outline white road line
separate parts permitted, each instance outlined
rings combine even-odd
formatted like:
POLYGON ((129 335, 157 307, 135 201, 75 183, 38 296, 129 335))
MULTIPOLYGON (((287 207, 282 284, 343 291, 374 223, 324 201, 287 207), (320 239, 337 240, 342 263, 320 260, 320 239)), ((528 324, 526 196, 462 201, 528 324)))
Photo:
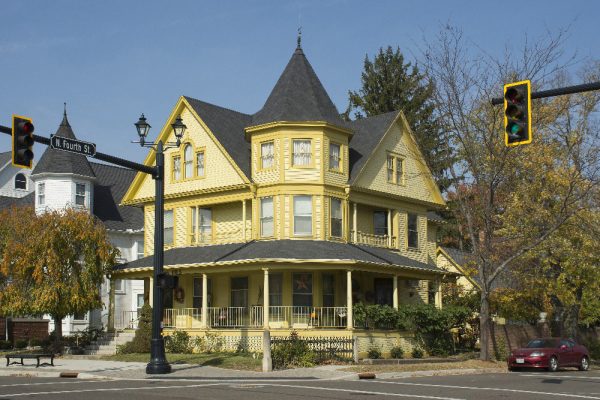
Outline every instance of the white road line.
POLYGON ((104 382, 102 381, 90 380, 86 381, 80 380, 75 380, 77 381, 51 382, 44 382, 30 383, 10 384, 6 384, 0 385, 0 387, 11 387, 26 386, 47 385, 52 385, 73 384, 89 383, 93 383, 104 382))
POLYGON ((41 395, 64 394, 75 394, 87 392, 108 392, 112 391, 135 390, 150 390, 167 389, 188 388, 192 388, 212 386, 217 386, 224 385, 221 383, 211 383, 207 384, 175 386, 150 387, 108 388, 87 389, 69 390, 39 392, 16 393, 14 394, 1 394, 0 396, 3 398, 20 397, 41 395))
POLYGON ((600 376, 588 376, 584 374, 575 376, 570 375, 548 374, 519 374, 519 376, 530 377, 534 377, 555 378, 564 378, 585 379, 593 379, 600 380, 600 376))
POLYGON ((282 387, 304 389, 311 389, 323 391, 345 392, 362 394, 373 395, 378 395, 394 397, 420 398, 425 399, 448 400, 467 400, 460 398, 444 397, 424 395, 412 394, 406 394, 361 390, 334 388, 315 387, 300 385, 264 384, 260 386, 282 387))
POLYGON ((438 388, 461 389, 473 390, 492 391, 509 392, 516 393, 535 394, 552 396, 563 397, 568 397, 588 399, 593 399, 600 400, 600 397, 596 397, 584 395, 571 394, 567 393, 533 391, 529 390, 509 389, 504 388, 482 387, 460 386, 451 385, 429 384, 409 383, 403 382, 399 382, 379 381, 375 383, 400 385, 411 386, 416 386, 438 388))

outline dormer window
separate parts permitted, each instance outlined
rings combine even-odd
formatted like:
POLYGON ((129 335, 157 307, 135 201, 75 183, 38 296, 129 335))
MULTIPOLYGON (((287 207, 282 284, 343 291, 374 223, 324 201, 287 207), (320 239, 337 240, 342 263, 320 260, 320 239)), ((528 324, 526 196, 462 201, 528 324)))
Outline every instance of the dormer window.
POLYGON ((292 165, 296 167, 299 166, 303 167, 312 165, 312 160, 311 139, 301 139, 299 140, 293 140, 293 144, 292 165))
POLYGON ((268 141, 270 142, 261 143, 261 169, 267 169, 273 167, 274 163, 274 141, 268 141))
POLYGON ((26 190, 27 188, 27 181, 25 175, 21 173, 17 173, 14 179, 14 185, 15 189, 22 190, 26 190))
POLYGON ((75 204, 78 206, 85 206, 86 190, 86 184, 76 183, 75 204))

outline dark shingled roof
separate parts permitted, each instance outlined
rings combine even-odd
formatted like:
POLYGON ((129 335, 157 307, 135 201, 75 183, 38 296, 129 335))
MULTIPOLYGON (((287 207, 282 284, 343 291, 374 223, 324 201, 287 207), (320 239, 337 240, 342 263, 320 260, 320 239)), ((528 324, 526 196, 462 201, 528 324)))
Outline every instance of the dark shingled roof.
MULTIPOLYGON (((384 264, 400 268, 416 269, 428 272, 444 272, 435 266, 417 261, 385 249, 359 245, 326 241, 298 240, 276 240, 274 241, 258 241, 210 246, 177 248, 164 251, 164 266, 174 265, 206 263, 258 259, 300 259, 323 260, 347 260, 361 262, 384 264)), ((153 266, 153 255, 138 260, 116 266, 114 270, 124 270, 132 268, 149 267, 153 266)))
POLYGON ((202 119, 206 123, 208 127, 246 176, 247 178, 251 178, 250 161, 250 143, 245 140, 244 128, 251 125, 252 120, 252 116, 224 108, 189 97, 185 97, 194 110, 202 119))
MULTIPOLYGON (((39 161, 33 170, 31 175, 46 173, 63 173, 76 174, 81 176, 93 178, 95 176, 89 163, 84 155, 54 149, 47 147, 39 161)), ((72 129, 69 123, 65 112, 63 119, 55 135, 58 136, 76 139, 72 129)))
POLYGON ((6 209, 12 207, 33 207, 35 200, 35 195, 33 191, 27 195, 23 197, 19 198, 6 196, 0 196, 0 210, 6 209))
POLYGON ((124 206, 119 206, 120 202, 136 174, 135 171, 105 164, 91 163, 90 164, 97 179, 94 183, 94 207, 93 211, 94 215, 100 219, 109 230, 119 230, 123 231, 128 229, 137 230, 143 229, 144 223, 143 211, 140 207, 124 206))
POLYGON ((398 115, 400 111, 394 111, 367 118, 358 119, 348 123, 349 127, 354 131, 354 135, 350 143, 349 149, 350 175, 350 183, 354 183, 360 171, 369 157, 373 152, 392 123, 398 115))
POLYGON ((448 222, 442 217, 442 216, 435 212, 431 211, 430 210, 427 214, 427 217, 428 221, 435 222, 435 223, 444 224, 448 222))
POLYGON ((253 116, 252 125, 258 125, 278 121, 325 121, 340 126, 345 126, 336 108, 304 54, 299 45, 295 51, 264 105, 262 109, 253 116))
POLYGON ((0 168, 4 167, 4 165, 5 165, 11 161, 12 155, 12 151, 10 151, 6 152, 0 153, 0 168))
POLYGON ((465 266, 469 261, 473 261, 473 254, 469 252, 464 251, 454 248, 450 247, 440 246, 458 265, 465 266))

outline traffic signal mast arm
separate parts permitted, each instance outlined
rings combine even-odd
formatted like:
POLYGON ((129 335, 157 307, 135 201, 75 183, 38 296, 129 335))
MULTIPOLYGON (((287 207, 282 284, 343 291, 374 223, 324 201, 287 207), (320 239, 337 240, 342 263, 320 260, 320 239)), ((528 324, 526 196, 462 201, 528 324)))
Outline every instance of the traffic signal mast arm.
MULTIPOLYGON (((154 167, 150 167, 146 165, 137 163, 107 154, 96 152, 94 158, 127 168, 152 175, 153 176, 157 176, 157 169, 154 167)), ((34 143, 35 142, 47 145, 50 145, 50 138, 45 137, 33 134, 34 143)), ((12 128, 0 125, 0 132, 7 134, 12 135, 12 128)))
MULTIPOLYGON (((531 93, 531 99, 543 98, 569 94, 578 93, 596 90, 600 90, 600 82, 594 82, 572 86, 541 91, 531 93)), ((494 98, 490 101, 492 105, 500 105, 504 103, 504 97, 499 98, 494 98)))

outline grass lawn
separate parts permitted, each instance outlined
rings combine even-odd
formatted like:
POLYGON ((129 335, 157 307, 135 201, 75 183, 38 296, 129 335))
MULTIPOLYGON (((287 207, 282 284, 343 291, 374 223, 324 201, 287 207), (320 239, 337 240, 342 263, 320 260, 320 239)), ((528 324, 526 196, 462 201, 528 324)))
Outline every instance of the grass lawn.
POLYGON ((506 362, 483 361, 471 359, 459 362, 410 364, 406 365, 399 364, 395 365, 358 365, 345 368, 344 371, 361 372, 382 372, 401 372, 424 371, 431 371, 453 369, 496 369, 500 372, 507 372, 506 362))
MULTIPOLYGON (((204 366, 211 366, 223 368, 241 370, 262 371, 262 358, 254 358, 250 355, 244 355, 233 353, 187 354, 177 354, 167 353, 166 357, 169 363, 174 364, 194 364, 204 366)), ((132 362, 149 362, 150 358, 150 353, 135 353, 133 354, 120 354, 102 357, 101 359, 106 360, 132 362)))

